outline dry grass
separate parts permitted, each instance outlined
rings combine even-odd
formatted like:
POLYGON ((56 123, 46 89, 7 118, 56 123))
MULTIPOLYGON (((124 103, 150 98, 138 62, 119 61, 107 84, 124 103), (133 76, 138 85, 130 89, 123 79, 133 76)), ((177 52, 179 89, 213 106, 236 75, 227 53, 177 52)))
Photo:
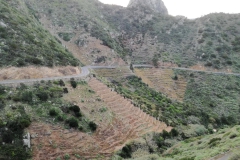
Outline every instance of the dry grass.
POLYGON ((29 67, 16 68, 18 67, 2 68, 1 67, 0 74, 0 80, 15 79, 33 79, 49 77, 65 76, 70 75, 75 75, 80 74, 81 70, 77 67, 73 67, 69 66, 65 67, 57 67, 51 68, 45 67, 41 67, 27 66, 29 67))

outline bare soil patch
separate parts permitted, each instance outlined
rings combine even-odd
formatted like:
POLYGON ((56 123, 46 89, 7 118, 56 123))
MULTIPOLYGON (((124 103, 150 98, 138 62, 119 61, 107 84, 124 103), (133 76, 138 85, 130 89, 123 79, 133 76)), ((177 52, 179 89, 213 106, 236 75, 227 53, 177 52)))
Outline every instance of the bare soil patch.
POLYGON ((43 67, 27 66, 29 67, 16 68, 18 67, 1 68, 0 71, 0 80, 20 79, 33 79, 50 77, 54 77, 72 75, 77 75, 81 73, 80 69, 77 67, 73 67, 69 66, 65 67, 55 67, 53 68, 43 67))

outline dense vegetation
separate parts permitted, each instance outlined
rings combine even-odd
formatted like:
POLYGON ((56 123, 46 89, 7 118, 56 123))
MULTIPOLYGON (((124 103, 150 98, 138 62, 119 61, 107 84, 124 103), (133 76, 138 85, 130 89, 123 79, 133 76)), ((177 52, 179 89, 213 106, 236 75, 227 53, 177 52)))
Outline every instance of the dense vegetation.
POLYGON ((240 108, 239 94, 240 88, 240 80, 239 76, 232 75, 216 74, 210 74, 202 72, 174 71, 178 74, 185 76, 185 78, 189 80, 188 83, 184 101, 187 103, 190 103, 195 106, 203 112, 207 113, 206 117, 207 117, 206 125, 213 125, 214 127, 224 125, 232 125, 240 123, 240 116, 239 118, 240 108))
MULTIPOLYGON (((23 146, 22 138, 24 134, 24 129, 30 125, 32 121, 38 120, 47 121, 54 124, 56 123, 65 127, 66 128, 74 128, 84 132, 92 131, 93 132, 97 129, 97 125, 93 122, 88 120, 82 113, 79 107, 70 103, 63 102, 61 98, 63 94, 67 94, 67 92, 63 92, 67 89, 64 82, 61 79, 60 81, 46 82, 37 83, 32 86, 27 86, 23 84, 16 88, 13 88, 0 86, 0 116, 1 114, 0 123, 0 158, 8 159, 25 160, 31 156, 30 150, 26 150, 23 146)), ((77 85, 86 85, 86 82, 77 82, 77 85)))
POLYGON ((5 66, 16 66, 20 67, 29 65, 48 66, 50 67, 55 66, 63 66, 70 65, 77 66, 79 65, 79 61, 73 57, 73 55, 64 48, 61 45, 48 31, 44 30, 40 23, 38 22, 37 17, 34 11, 28 6, 19 1, 8 1, 0 0, 0 24, 0 67, 5 66), (15 5, 20 7, 16 9, 15 5))

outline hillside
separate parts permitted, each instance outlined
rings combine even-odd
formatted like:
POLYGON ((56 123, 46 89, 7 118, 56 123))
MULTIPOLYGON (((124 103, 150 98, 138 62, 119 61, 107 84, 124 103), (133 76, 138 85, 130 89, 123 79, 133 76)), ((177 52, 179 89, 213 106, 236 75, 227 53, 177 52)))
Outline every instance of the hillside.
POLYGON ((27 85, 27 80, 22 80, 17 84, 11 84, 6 81, 0 85, 0 159, 23 160, 32 159, 36 160, 47 159, 53 160, 70 159, 110 159, 114 160, 125 159, 203 160, 208 159, 217 160, 234 156, 231 160, 238 159, 239 155, 234 153, 239 150, 240 120, 240 74, 236 73, 240 71, 240 16, 236 14, 213 13, 197 19, 191 20, 181 16, 174 17, 170 16, 162 0, 131 0, 127 8, 114 5, 106 5, 96 0, 0 0, 0 80, 19 79, 37 79, 27 85), (58 76, 57 80, 49 77, 46 82, 39 78, 58 76), (79 65, 89 65, 82 68, 82 76, 79 65), (153 68, 149 65, 142 64, 153 64, 153 68))
POLYGON ((152 63, 157 61, 162 62, 169 62, 184 67, 201 66, 205 66, 209 69, 225 70, 229 70, 233 72, 238 72, 240 63, 239 56, 240 18, 237 14, 234 15, 221 13, 217 14, 215 13, 193 20, 188 19, 180 16, 174 17, 164 14, 153 12, 151 8, 140 5, 136 7, 131 6, 127 8, 113 5, 106 5, 96 1, 88 1, 84 0, 72 1, 61 1, 61 4, 55 0, 50 2, 31 0, 25 0, 36 12, 40 20, 49 31, 60 39, 63 39, 64 43, 75 55, 83 59, 86 64, 119 64, 122 58, 125 62, 142 63, 152 63))
POLYGON ((10 1, 1 0, 0 11, 0 67, 13 66, 21 67, 31 65, 52 67, 53 66, 65 66, 69 65, 73 66, 77 66, 80 64, 78 60, 58 42, 58 40, 54 37, 46 30, 45 30, 37 19, 37 16, 30 6, 26 5, 22 0, 10 1))
MULTIPOLYGON (((239 134, 239 126, 235 126, 235 127, 223 129, 220 130, 216 133, 208 135, 196 137, 180 142, 170 148, 161 155, 159 156, 156 151, 159 150, 159 146, 165 144, 169 145, 167 144, 174 140, 171 138, 167 138, 163 142, 160 137, 155 137, 159 135, 152 135, 150 134, 145 136, 145 138, 139 139, 128 144, 128 146, 131 147, 131 158, 126 158, 129 160, 153 160, 151 159, 158 160, 210 160, 208 159, 215 160, 237 160, 240 158, 239 151, 239 143, 240 139, 239 134), (152 148, 152 152, 147 151, 146 148, 152 148)), ((115 160, 117 156, 119 156, 115 155, 115 160)))

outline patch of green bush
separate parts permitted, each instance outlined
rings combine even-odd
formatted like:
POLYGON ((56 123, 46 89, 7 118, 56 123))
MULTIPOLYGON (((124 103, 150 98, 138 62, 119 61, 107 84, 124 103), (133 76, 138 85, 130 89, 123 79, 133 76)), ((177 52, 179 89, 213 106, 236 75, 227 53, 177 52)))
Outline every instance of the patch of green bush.
POLYGON ((73 78, 72 80, 71 78, 70 83, 73 88, 76 88, 77 87, 77 83, 73 78))
POLYGON ((70 110, 76 113, 80 112, 80 107, 76 105, 72 105, 74 106, 69 107, 69 111, 70 110))
POLYGON ((48 99, 48 93, 45 91, 40 91, 35 95, 42 101, 47 101, 48 99))
POLYGON ((119 154, 119 156, 121 156, 123 158, 131 158, 132 157, 131 153, 132 155, 132 150, 131 145, 128 145, 124 146, 119 154))
POLYGON ((58 114, 58 113, 55 108, 51 108, 49 111, 49 115, 52 116, 57 116, 58 114))
POLYGON ((97 126, 94 122, 90 121, 92 122, 89 122, 89 126, 92 131, 96 131, 97 127, 97 126))
POLYGON ((75 34, 73 33, 69 33, 59 32, 58 35, 60 37, 65 41, 70 41, 75 34))
POLYGON ((70 127, 76 128, 80 125, 78 125, 78 120, 76 118, 72 117, 68 119, 67 118, 66 123, 68 123, 70 127))
POLYGON ((221 141, 221 138, 215 138, 211 139, 208 143, 209 144, 211 144, 217 141, 221 141))

